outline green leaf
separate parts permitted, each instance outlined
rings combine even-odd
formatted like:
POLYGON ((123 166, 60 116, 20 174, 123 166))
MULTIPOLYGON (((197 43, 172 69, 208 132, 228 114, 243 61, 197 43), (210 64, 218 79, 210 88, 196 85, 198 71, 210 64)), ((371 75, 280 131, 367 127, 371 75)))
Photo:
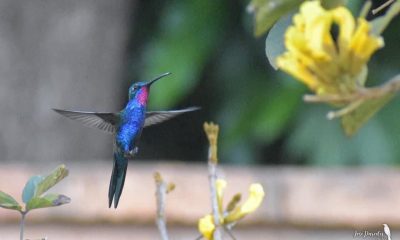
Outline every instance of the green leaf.
POLYGON ((302 2, 297 0, 252 0, 247 8, 249 12, 254 13, 255 30, 254 31, 255 36, 260 36, 268 31, 277 20, 284 15, 298 7, 302 2))
POLYGON ((331 9, 336 7, 341 6, 345 4, 346 0, 323 0, 322 2, 321 0, 321 4, 324 8, 328 9, 331 9))
POLYGON ((400 1, 395 1, 395 3, 393 3, 387 11, 385 15, 378 17, 374 19, 370 22, 372 25, 372 27, 371 32, 376 35, 381 35, 382 33, 389 24, 392 19, 397 15, 400 13, 400 1))
POLYGON ((35 194, 33 195, 36 197, 40 196, 63 179, 68 175, 68 169, 64 166, 66 165, 60 165, 59 167, 55 169, 52 173, 44 178, 38 183, 35 194))
POLYGON ((25 186, 23 190, 22 197, 23 202, 26 203, 33 197, 34 197, 36 192, 37 186, 44 178, 43 176, 38 175, 36 176, 32 176, 28 181, 25 186))
MULTIPOLYGON (((257 37, 262 35, 267 32, 276 21, 286 14, 292 10, 296 9, 303 1, 295 0, 252 0, 249 4, 247 8, 249 12, 254 14, 254 33, 257 37)), ((328 9, 336 7, 344 4, 345 0, 325 0, 321 1, 323 7, 328 9)))
POLYGON ((266 39, 265 48, 266 55, 269 62, 274 69, 277 70, 276 59, 278 56, 284 53, 286 49, 284 43, 284 36, 287 28, 291 25, 292 21, 292 18, 294 14, 292 13, 293 14, 288 14, 284 17, 283 17, 279 20, 277 22, 272 28, 269 33, 266 39))
MULTIPOLYGON (((284 36, 287 29, 292 23, 292 19, 295 13, 293 11, 289 13, 292 8, 285 12, 285 16, 280 15, 279 19, 273 26, 269 32, 266 41, 266 46, 265 51, 269 62, 274 69, 277 70, 276 60, 277 56, 278 56, 284 53, 286 49, 284 44, 285 42, 284 36)), ((336 7, 343 4, 343 0, 331 1, 323 1, 323 6, 326 8, 331 8, 336 7)), ((258 0, 253 0, 249 7, 254 1, 256 5, 257 4, 261 4, 262 1, 258 0)), ((265 0, 263 1, 269 1, 265 0)))
POLYGON ((17 201, 11 196, 1 191, 0 192, 0 207, 8 209, 11 209, 20 211, 21 209, 21 207, 17 201))
POLYGON ((41 197, 35 197, 30 200, 27 204, 26 209, 28 211, 34 209, 52 207, 58 206, 69 203, 71 200, 70 198, 64 195, 60 194, 46 194, 45 196, 41 197))
POLYGON ((357 132, 368 120, 388 102, 394 97, 393 92, 381 98, 375 99, 367 100, 361 104, 358 108, 351 112, 345 115, 341 119, 342 127, 347 136, 351 136, 357 132))
POLYGON ((366 18, 368 14, 369 10, 370 11, 372 4, 373 3, 369 0, 365 2, 362 7, 359 15, 359 18, 366 18))

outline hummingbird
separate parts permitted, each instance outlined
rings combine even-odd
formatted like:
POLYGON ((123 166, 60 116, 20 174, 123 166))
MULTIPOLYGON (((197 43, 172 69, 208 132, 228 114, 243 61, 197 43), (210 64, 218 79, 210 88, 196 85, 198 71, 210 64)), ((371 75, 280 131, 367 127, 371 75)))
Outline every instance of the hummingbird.
POLYGON ((108 197, 109 202, 110 209, 114 201, 114 208, 117 208, 124 185, 128 163, 128 160, 132 159, 138 153, 138 144, 143 128, 162 122, 184 113, 194 111, 199 109, 199 107, 190 107, 185 109, 168 111, 147 111, 147 104, 151 85, 160 79, 171 74, 168 72, 159 76, 148 82, 138 82, 131 85, 129 89, 129 99, 124 109, 117 113, 97 112, 69 111, 71 110, 52 109, 56 112, 68 118, 78 121, 87 126, 96 128, 114 135, 113 158, 113 168, 110 181, 108 197))

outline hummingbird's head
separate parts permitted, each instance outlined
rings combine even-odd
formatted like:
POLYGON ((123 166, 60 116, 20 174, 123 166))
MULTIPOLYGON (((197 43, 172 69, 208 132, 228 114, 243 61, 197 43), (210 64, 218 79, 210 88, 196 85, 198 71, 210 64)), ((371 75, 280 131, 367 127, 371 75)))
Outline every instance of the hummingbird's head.
POLYGON ((153 83, 166 76, 172 74, 168 72, 163 74, 148 82, 138 82, 133 84, 129 89, 129 100, 135 99, 139 101, 139 103, 143 105, 147 103, 147 101, 149 93, 150 88, 153 83))

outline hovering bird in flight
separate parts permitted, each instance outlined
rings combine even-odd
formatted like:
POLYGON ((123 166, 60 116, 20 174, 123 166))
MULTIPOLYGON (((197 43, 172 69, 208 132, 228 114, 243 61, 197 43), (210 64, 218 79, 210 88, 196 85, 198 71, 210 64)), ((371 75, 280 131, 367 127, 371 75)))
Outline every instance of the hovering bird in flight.
POLYGON ((114 207, 117 208, 124 184, 128 164, 128 160, 133 158, 138 151, 137 145, 143 128, 162 122, 183 113, 194 111, 200 109, 197 107, 192 107, 180 110, 166 111, 147 111, 147 104, 151 85, 160 79, 171 73, 165 73, 148 82, 142 82, 134 83, 129 89, 129 100, 124 109, 117 113, 84 112, 80 111, 73 111, 57 109, 52 110, 66 117, 80 122, 87 126, 94 127, 114 135, 115 137, 113 152, 114 160, 108 195, 109 199, 109 206, 110 208, 114 199, 114 207))

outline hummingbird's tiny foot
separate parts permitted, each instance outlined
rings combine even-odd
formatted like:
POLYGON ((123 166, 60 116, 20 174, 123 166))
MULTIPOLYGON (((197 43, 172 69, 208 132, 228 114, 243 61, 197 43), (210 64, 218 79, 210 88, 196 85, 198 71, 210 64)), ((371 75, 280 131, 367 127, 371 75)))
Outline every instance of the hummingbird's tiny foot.
POLYGON ((134 149, 126 153, 125 152, 125 157, 129 158, 133 158, 138 152, 138 147, 135 147, 134 149))

